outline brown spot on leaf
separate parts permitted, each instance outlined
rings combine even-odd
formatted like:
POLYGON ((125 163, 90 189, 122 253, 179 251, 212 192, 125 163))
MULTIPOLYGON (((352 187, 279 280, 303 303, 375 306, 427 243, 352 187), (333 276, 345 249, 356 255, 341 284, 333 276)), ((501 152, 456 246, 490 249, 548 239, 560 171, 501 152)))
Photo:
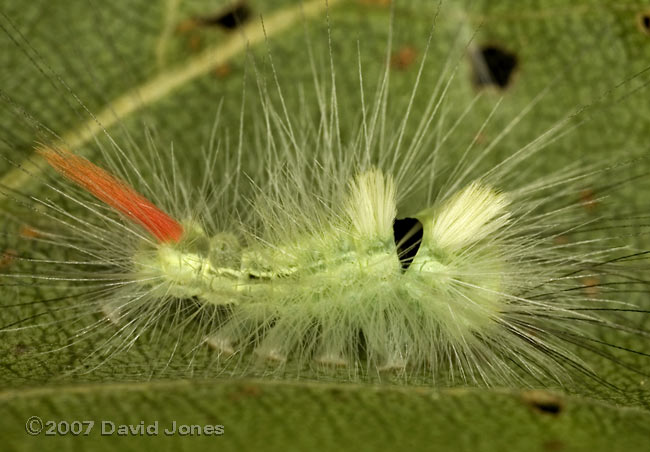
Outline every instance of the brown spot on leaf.
POLYGON ((229 394, 229 399, 234 402, 246 398, 251 398, 259 397, 262 393, 261 389, 258 385, 246 384, 248 385, 243 385, 229 394))
POLYGON ((591 297, 595 297, 599 295, 599 289, 600 279, 593 277, 587 277, 582 280, 584 290, 586 294, 591 297))
POLYGON ((189 32, 192 31, 198 27, 198 25, 194 18, 190 18, 192 19, 187 19, 178 24, 176 28, 176 32, 180 34, 184 34, 189 32))
POLYGON ((190 34, 187 40, 187 45, 190 51, 190 52, 194 53, 199 52, 202 48, 202 40, 200 35, 196 34, 190 34))
POLYGON ((24 238, 37 238, 41 236, 42 235, 38 230, 26 225, 22 225, 19 231, 20 236, 24 238))
POLYGON ((598 202, 596 199, 595 192, 591 189, 585 189, 580 192, 580 200, 583 207, 586 211, 591 213, 597 208, 598 202))
POLYGON ((12 249, 7 249, 1 254, 0 255, 0 269, 5 268, 11 265, 12 263, 18 255, 17 251, 16 251, 12 249))
POLYGON ((558 235, 553 238, 553 243, 556 245, 564 245, 569 243, 569 239, 568 236, 564 235, 558 235))
POLYGON ((231 67, 227 62, 216 67, 213 71, 214 75, 218 78, 224 78, 228 76, 232 72, 231 67))
POLYGON ((417 52, 414 47, 407 45, 402 47, 396 52, 391 56, 391 67, 400 70, 405 70, 409 68, 415 61, 417 57, 417 52))
POLYGON ((488 135, 483 132, 478 132, 475 136, 474 140, 476 144, 483 145, 489 142, 489 138, 488 135))

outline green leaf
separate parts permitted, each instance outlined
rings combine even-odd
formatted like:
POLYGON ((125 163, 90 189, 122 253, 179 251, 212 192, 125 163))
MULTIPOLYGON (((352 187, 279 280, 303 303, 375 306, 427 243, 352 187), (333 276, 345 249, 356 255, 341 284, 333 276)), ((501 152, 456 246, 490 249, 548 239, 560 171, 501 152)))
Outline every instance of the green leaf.
MULTIPOLYGON (((180 351, 158 337, 144 337, 128 351, 104 361, 110 350, 93 361, 86 358, 114 332, 105 327, 92 339, 66 346, 80 325, 56 324, 0 334, 0 430, 9 450, 101 448, 193 448, 199 443, 222 449, 288 450, 339 449, 345 445, 377 450, 399 447, 445 449, 612 450, 642 450, 647 447, 650 359, 640 354, 617 353, 632 370, 604 358, 595 361, 596 372, 618 389, 595 384, 578 386, 574 395, 551 395, 517 389, 432 388, 392 381, 384 384, 240 379, 213 369, 214 355, 207 349, 196 350, 191 343, 180 351), (158 421, 161 429, 171 423, 224 424, 224 436, 188 439, 181 436, 101 436, 100 421, 130 424, 158 421), (89 437, 28 435, 24 426, 31 415, 50 421, 94 420, 96 424, 89 437)), ((252 18, 235 32, 214 26, 192 26, 191 18, 214 18, 228 9, 227 1, 189 0, 96 2, 87 0, 11 2, 2 5, 0 45, 6 71, 0 74, 2 185, 25 193, 48 194, 31 165, 34 142, 54 131, 71 149, 90 155, 109 141, 105 130, 122 146, 147 146, 146 126, 153 129, 156 143, 166 150, 171 145, 197 173, 219 107, 222 129, 236 142, 244 85, 248 108, 256 109, 257 79, 273 85, 266 56, 270 52, 289 111, 298 111, 302 102, 317 104, 308 57, 305 28, 323 80, 329 79, 328 19, 343 134, 351 134, 360 117, 358 66, 363 67, 364 94, 371 99, 384 67, 391 11, 385 0, 329 1, 329 11, 323 1, 248 1, 252 18)), ((555 171, 577 160, 625 162, 640 157, 629 169, 630 177, 647 172, 647 134, 650 118, 647 92, 650 37, 642 19, 650 11, 644 2, 596 0, 446 1, 437 16, 437 2, 395 0, 391 97, 406 102, 416 79, 433 19, 437 24, 423 70, 421 93, 433 88, 445 62, 460 65, 449 91, 449 116, 464 110, 478 92, 474 62, 468 55, 448 60, 456 38, 472 53, 488 45, 516 56, 517 66, 505 90, 487 88, 464 124, 473 135, 501 95, 503 102, 483 134, 492 138, 543 93, 531 114, 523 116, 484 167, 489 167, 577 111, 570 124, 582 124, 539 154, 535 172, 555 171)), ((3 280, 0 289, 0 325, 7 325, 42 312, 42 305, 7 308, 17 301, 52 297, 48 287, 18 287, 3 280)), ((612 193, 613 201, 596 213, 627 218, 633 213, 647 213, 648 177, 612 193)), ((614 330, 602 339, 649 354, 648 339, 614 330)), ((638 248, 650 249, 650 237, 632 229, 632 238, 638 248)), ((428 98, 423 94, 415 97, 412 117, 423 114, 428 98)), ((0 201, 9 212, 14 208, 12 191, 1 190, 0 201)), ((636 328, 648 329, 648 316, 629 316, 636 328)), ((629 297, 648 308, 647 289, 629 297)), ((0 248, 8 250, 15 246, 10 235, 0 248)), ((15 222, 2 220, 7 229, 16 228, 15 222)), ((51 314, 65 319, 66 312, 51 314)))

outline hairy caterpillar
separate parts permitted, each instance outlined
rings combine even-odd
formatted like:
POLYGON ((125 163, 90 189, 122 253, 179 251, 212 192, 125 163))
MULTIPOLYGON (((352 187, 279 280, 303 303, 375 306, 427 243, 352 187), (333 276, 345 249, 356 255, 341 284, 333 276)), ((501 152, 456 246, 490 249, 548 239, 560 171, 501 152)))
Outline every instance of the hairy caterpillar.
MULTIPOLYGON (((626 291, 647 292, 642 277, 645 251, 625 242, 624 237, 589 235, 595 225, 608 226, 607 220, 589 217, 579 196, 627 168, 576 164, 541 177, 530 175, 537 158, 573 125, 566 115, 490 167, 482 165, 540 99, 535 98, 486 143, 480 143, 500 102, 473 128, 466 125, 474 103, 454 111, 451 83, 472 37, 462 28, 433 88, 420 87, 424 60, 395 122, 389 114, 390 58, 386 58, 371 102, 366 104, 363 69, 353 71, 361 86, 352 128, 341 122, 334 66, 327 66, 331 80, 325 85, 312 58, 314 110, 300 93, 294 105, 275 72, 278 59, 271 54, 271 85, 253 62, 259 103, 251 126, 240 115, 234 147, 219 119, 202 164, 207 172, 197 181, 179 156, 153 144, 147 149, 131 143, 128 129, 124 145, 114 140, 118 130, 96 145, 106 170, 79 156, 67 137, 57 136, 19 107, 16 113, 37 129, 38 152, 73 184, 47 172, 47 195, 25 197, 6 188, 7 198, 25 207, 15 223, 36 232, 29 246, 43 244, 43 248, 16 257, 30 272, 17 265, 6 272, 7 291, 37 282, 75 292, 40 300, 47 311, 25 316, 24 302, 6 307, 5 333, 66 323, 71 341, 90 343, 96 366, 131 348, 144 334, 172 344, 161 346, 161 356, 173 356, 177 348, 210 355, 217 372, 358 377, 393 376, 436 383, 513 384, 567 384, 574 372, 605 383, 583 352, 619 361, 616 346, 599 335, 608 330, 645 338, 644 328, 630 324, 625 312, 645 313, 643 306, 627 298, 626 291), (412 114, 413 102, 424 91, 428 99, 416 119, 412 114), (408 225, 404 234, 395 231, 400 224, 408 225), (32 225, 27 212, 37 214, 32 225)), ((41 160, 18 167, 33 180, 44 170, 41 160)), ((3 92, 6 105, 12 106, 10 93, 3 92)), ((50 80, 60 82, 44 67, 50 80)), ((587 203, 602 201, 595 195, 587 203)))

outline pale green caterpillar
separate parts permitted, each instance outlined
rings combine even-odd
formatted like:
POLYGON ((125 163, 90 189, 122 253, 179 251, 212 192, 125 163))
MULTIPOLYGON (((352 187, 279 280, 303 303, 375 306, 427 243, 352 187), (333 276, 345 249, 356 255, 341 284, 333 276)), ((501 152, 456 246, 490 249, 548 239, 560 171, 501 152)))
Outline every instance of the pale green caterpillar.
POLYGON ((510 284, 505 273, 498 272, 507 265, 499 248, 500 239, 493 235, 509 222, 506 197, 481 183, 473 183, 438 209, 422 212, 424 236, 415 259, 406 270, 402 269, 393 233, 393 224, 397 210, 394 184, 391 177, 373 169, 359 175, 351 182, 343 213, 334 224, 289 243, 244 249, 233 234, 221 233, 211 238, 198 226, 185 227, 189 231, 179 243, 159 245, 154 252, 141 252, 134 257, 136 272, 156 290, 151 293, 157 297, 196 298, 200 303, 232 306, 231 317, 208 338, 209 343, 226 354, 234 354, 236 349, 252 342, 258 355, 283 362, 297 350, 323 364, 348 365, 358 359, 354 345, 360 331, 364 332, 368 357, 382 369, 390 368, 421 367, 439 359, 434 352, 441 346, 432 342, 436 336, 450 337, 449 346, 460 349, 474 346, 474 335, 488 335, 509 301, 502 291, 510 284), (419 337, 411 333, 421 325, 427 325, 432 334, 419 337), (306 347, 301 341, 311 333, 315 340, 306 347), (479 267, 495 269, 484 274, 475 272, 479 267))

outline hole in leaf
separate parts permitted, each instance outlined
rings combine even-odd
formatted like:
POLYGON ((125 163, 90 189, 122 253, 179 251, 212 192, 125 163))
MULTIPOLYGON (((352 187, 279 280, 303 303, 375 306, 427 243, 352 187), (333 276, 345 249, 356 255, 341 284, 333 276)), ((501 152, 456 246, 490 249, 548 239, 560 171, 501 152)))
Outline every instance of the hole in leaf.
POLYGON ((515 54, 497 46, 491 45, 487 45, 480 48, 473 59, 475 78, 475 82, 479 87, 494 86, 503 89, 507 87, 511 81, 512 75, 518 64, 518 60, 515 54))
POLYGON ((556 395, 545 391, 537 390, 531 390, 523 394, 523 400, 537 412, 554 416, 558 416, 564 410, 564 404, 562 399, 556 395))
POLYGON ((537 409, 542 412, 554 415, 558 415, 562 410, 562 408, 560 405, 553 402, 542 402, 540 403, 535 403, 534 406, 537 409))
POLYGON ((252 16, 252 11, 245 2, 238 2, 231 5, 226 9, 219 12, 213 15, 198 17, 195 18, 195 22, 199 25, 204 26, 216 26, 230 30, 233 30, 245 23, 252 16))
POLYGON ((423 227, 421 222, 414 218, 405 218, 401 219, 395 219, 393 226, 394 238, 397 249, 398 257, 403 271, 407 270, 411 264, 419 249, 423 235, 423 227))

